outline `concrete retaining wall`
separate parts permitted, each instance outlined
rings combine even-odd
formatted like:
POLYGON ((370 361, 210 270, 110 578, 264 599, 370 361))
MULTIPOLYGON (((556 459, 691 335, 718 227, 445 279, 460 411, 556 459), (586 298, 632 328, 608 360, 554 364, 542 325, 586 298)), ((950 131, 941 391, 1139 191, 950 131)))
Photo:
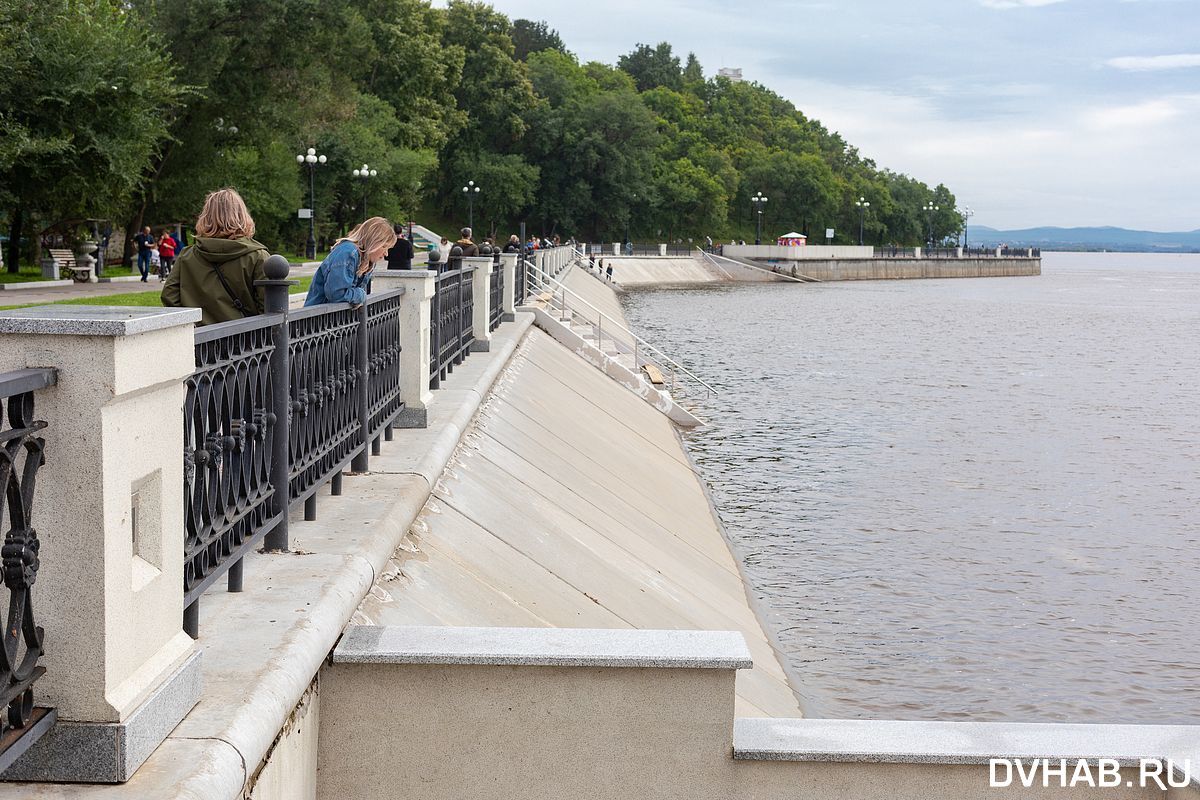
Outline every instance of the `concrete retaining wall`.
POLYGON ((871 258, 875 249, 871 246, 838 246, 810 245, 799 247, 771 245, 724 245, 721 250, 724 255, 734 258, 792 260, 871 258))
POLYGON ((818 259, 776 264, 762 263, 763 267, 791 275, 794 269, 797 276, 802 275, 824 281, 878 280, 931 278, 967 278, 1041 275, 1041 258, 974 258, 952 259, 840 259, 818 259))

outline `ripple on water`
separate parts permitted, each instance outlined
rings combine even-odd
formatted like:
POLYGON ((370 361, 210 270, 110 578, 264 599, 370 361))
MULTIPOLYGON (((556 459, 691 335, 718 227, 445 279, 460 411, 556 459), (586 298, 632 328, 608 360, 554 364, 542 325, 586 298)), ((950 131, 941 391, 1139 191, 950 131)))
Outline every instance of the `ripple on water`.
POLYGON ((686 438, 802 687, 810 715, 834 717, 1152 723, 1193 723, 1200 715, 1200 666, 1195 657, 1200 618, 1194 590, 1200 532, 1200 421, 1195 394, 1200 382, 1200 258, 1048 254, 1041 278, 710 287, 630 293, 624 305, 634 325, 696 366, 722 393, 698 409, 713 424, 686 438))

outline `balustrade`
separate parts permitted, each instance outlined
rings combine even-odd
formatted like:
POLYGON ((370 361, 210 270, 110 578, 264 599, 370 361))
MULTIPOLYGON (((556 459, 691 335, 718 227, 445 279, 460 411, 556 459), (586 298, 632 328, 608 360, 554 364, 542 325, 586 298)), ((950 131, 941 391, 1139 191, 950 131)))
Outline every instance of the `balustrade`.
POLYGON ((56 372, 51 369, 24 369, 0 374, 0 400, 6 401, 7 411, 0 425, 0 480, 4 484, 0 496, 0 518, 8 522, 2 549, 3 583, 8 592, 8 604, 0 662, 0 706, 8 708, 0 719, 0 772, 30 747, 38 732, 53 722, 53 710, 34 707, 34 683, 47 671, 37 663, 43 654, 43 628, 37 625, 34 612, 33 589, 39 568, 40 539, 31 522, 37 474, 45 459, 45 440, 40 434, 48 423, 35 419, 34 392, 56 383, 56 372))

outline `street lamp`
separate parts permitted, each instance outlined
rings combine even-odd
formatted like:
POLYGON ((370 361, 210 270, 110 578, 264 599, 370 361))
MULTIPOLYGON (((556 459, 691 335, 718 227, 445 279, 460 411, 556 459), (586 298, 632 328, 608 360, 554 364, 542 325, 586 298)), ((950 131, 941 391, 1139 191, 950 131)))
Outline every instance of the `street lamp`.
POLYGON ((928 227, 928 231, 927 246, 932 247, 934 243, 932 221, 933 213, 941 209, 930 200, 921 208, 927 213, 928 227))
POLYGON ((469 201, 469 216, 468 227, 474 229, 473 220, 473 206, 474 200, 480 191, 480 187, 476 186, 473 180, 469 180, 466 186, 462 187, 462 191, 469 201))
POLYGON ((763 196, 759 191, 756 195, 751 197, 751 202, 757 212, 756 245, 761 245, 761 236, 762 216, 765 205, 768 201, 767 197, 763 196))
POLYGON ((369 179, 377 176, 377 170, 371 169, 364 163, 361 167, 352 171, 354 177, 363 181, 363 214, 364 222, 367 218, 367 192, 369 179))
POLYGON ((969 218, 975 214, 974 210, 968 207, 961 212, 964 226, 963 231, 963 245, 964 249, 968 249, 968 226, 969 218))
POLYGON ((314 175, 315 169, 318 164, 324 165, 327 160, 326 156, 317 154, 315 148, 308 148, 306 154, 300 154, 296 156, 297 163, 308 167, 310 178, 310 206, 309 210, 310 230, 306 246, 306 257, 310 259, 315 258, 316 251, 315 228, 315 192, 314 175))
POLYGON ((855 206, 859 208, 860 212, 860 225, 859 246, 863 246, 863 235, 865 211, 870 207, 870 202, 865 200, 865 197, 860 196, 859 200, 855 202, 855 206))

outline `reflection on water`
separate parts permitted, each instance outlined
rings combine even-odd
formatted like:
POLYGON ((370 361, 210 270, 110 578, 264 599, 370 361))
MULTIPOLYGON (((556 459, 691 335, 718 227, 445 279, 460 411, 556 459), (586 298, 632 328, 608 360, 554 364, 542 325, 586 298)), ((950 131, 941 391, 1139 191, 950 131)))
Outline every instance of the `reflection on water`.
POLYGON ((1200 496, 1200 256, 1046 255, 1043 277, 1030 278, 729 286, 630 293, 624 303, 634 328, 677 351, 722 391, 699 409, 713 424, 688 437, 688 446, 713 489, 721 514, 815 716, 910 719, 1194 723, 1200 718, 1200 605, 1196 601, 1200 496))

